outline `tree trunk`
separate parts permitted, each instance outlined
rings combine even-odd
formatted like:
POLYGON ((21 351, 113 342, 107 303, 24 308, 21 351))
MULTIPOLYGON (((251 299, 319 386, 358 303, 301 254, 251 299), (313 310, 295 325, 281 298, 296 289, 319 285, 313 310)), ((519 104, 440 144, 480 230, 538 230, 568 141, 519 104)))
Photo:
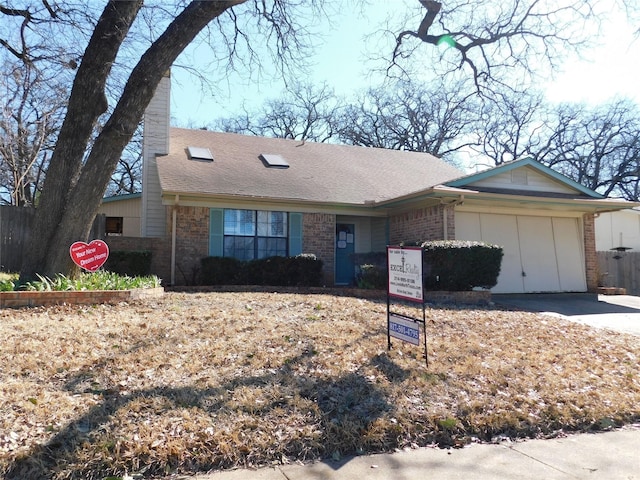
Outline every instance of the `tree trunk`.
POLYGON ((31 280, 38 273, 51 277, 59 273, 70 274, 75 270, 68 249, 74 241, 86 241, 93 221, 111 176, 125 147, 131 139, 162 77, 178 56, 207 24, 226 10, 247 0, 211 1, 191 2, 144 54, 132 72, 113 113, 96 139, 83 165, 93 125, 106 108, 104 88, 112 63, 128 30, 139 10, 141 1, 112 1, 105 8, 87 48, 74 82, 67 113, 47 175, 36 214, 28 251, 21 270, 21 281, 31 280))

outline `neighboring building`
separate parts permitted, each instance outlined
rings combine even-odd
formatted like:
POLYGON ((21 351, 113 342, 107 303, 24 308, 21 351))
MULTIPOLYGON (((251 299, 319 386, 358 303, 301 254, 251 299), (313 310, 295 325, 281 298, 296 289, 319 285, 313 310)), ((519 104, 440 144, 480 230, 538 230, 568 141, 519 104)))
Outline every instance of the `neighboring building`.
POLYGON ((620 247, 635 252, 640 252, 640 210, 636 209, 627 209, 614 212, 607 212, 597 215, 595 220, 596 230, 596 251, 606 251, 613 250, 620 247))
POLYGON ((602 213, 596 216, 595 222, 596 230, 596 246, 599 270, 599 282, 601 286, 615 288, 606 292, 620 293, 620 289, 631 295, 640 295, 640 209, 626 209, 618 211, 602 213))
POLYGON ((154 250, 154 270, 169 284, 184 284, 194 279, 201 259, 206 256, 232 256, 244 259, 278 255, 314 254, 324 261, 326 285, 347 285, 353 283, 354 267, 351 254, 385 250, 386 245, 403 241, 450 239, 480 240, 503 246, 505 254, 499 281, 493 292, 594 291, 597 285, 594 224, 594 214, 638 205, 630 202, 605 198, 529 158, 469 176, 430 154, 249 136, 169 127, 170 78, 164 78, 145 114, 141 239, 112 238, 115 248, 140 248, 144 243, 154 250))
POLYGON ((107 236, 116 236, 137 237, 141 237, 141 193, 135 193, 102 198, 102 203, 97 213, 105 215, 105 230, 107 236))

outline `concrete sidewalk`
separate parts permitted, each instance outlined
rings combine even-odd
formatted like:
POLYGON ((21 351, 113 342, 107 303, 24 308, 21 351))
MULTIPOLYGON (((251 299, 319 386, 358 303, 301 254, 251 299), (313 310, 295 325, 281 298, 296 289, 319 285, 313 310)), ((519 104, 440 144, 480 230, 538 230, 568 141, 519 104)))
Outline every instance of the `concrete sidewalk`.
POLYGON ((352 457, 341 462, 319 462, 308 465, 290 465, 251 470, 239 470, 195 476, 196 480, 407 480, 449 479, 480 480, 498 479, 539 480, 589 479, 620 480, 640 479, 640 424, 609 432, 590 434, 577 434, 558 439, 505 442, 499 445, 487 444, 474 444, 462 449, 424 448, 390 454, 352 457))

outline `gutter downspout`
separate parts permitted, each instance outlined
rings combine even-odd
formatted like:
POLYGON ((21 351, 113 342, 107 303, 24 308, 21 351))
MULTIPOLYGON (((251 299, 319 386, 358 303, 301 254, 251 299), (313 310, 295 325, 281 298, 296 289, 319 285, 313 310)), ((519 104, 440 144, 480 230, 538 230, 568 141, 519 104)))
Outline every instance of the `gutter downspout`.
POLYGON ((171 250, 171 286, 175 285, 176 256, 176 244, 177 216, 177 207, 179 203, 179 195, 175 195, 174 204, 172 212, 172 217, 171 250))
POLYGON ((443 212, 443 240, 449 240, 448 235, 448 218, 447 211, 450 206, 454 207, 457 205, 462 205, 464 202, 464 195, 460 195, 458 199, 453 200, 452 202, 446 203, 441 199, 441 204, 444 205, 443 212))

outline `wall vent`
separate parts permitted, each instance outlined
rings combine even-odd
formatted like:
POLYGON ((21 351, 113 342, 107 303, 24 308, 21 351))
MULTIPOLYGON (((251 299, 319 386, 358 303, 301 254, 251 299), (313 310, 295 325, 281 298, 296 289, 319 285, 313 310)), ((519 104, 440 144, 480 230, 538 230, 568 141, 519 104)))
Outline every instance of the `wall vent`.
POLYGON ((520 169, 515 169, 511 171, 511 182, 512 184, 521 185, 527 185, 528 183, 528 178, 527 171, 522 168, 518 168, 520 169))

